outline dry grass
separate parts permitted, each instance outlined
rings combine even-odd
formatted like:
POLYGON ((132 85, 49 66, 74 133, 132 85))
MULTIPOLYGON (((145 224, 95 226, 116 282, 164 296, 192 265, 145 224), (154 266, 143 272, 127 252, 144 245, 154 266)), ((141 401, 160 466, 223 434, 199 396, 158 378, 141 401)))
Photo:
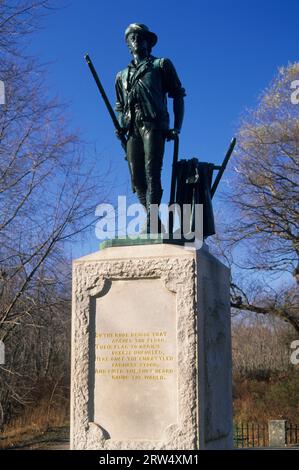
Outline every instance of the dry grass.
POLYGON ((240 378, 235 377, 234 382, 234 418, 236 422, 254 422, 262 424, 272 419, 284 419, 294 423, 298 423, 299 413, 298 397, 299 393, 299 374, 297 370, 292 372, 276 374, 266 378, 240 378))
POLYGON ((23 444, 32 442, 38 438, 52 439, 57 440, 56 437, 61 435, 61 431, 65 431, 65 429, 69 424, 69 403, 60 404, 55 406, 52 403, 50 407, 48 401, 41 401, 38 405, 29 408, 20 416, 11 421, 4 429, 4 430, 0 436, 0 449, 11 448, 19 446, 21 442, 23 444))

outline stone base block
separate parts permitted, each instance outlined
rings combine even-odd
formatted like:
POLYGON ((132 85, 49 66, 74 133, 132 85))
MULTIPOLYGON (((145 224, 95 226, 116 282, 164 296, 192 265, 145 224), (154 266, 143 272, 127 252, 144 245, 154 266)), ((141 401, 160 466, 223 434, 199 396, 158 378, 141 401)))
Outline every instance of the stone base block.
POLYGON ((158 244, 108 248, 74 261, 73 268, 72 359, 71 422, 71 449, 111 449, 174 450, 232 448, 231 346, 230 327, 229 270, 204 249, 197 251, 174 245, 158 244))

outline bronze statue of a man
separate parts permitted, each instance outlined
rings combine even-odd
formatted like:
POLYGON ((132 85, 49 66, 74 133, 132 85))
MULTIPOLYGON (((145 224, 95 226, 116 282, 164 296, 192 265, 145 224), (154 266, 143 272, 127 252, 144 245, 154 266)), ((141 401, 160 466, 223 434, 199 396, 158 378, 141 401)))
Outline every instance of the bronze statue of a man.
MULTIPOLYGON (((135 23, 129 25, 125 32, 125 38, 133 58, 130 64, 116 75, 116 109, 123 135, 127 136, 127 158, 132 179, 132 185, 141 204, 145 206, 147 213, 147 222, 145 232, 150 233, 150 210, 152 204, 160 205, 162 195, 161 178, 165 139, 170 140, 180 132, 183 120, 185 91, 182 86, 172 62, 165 58, 156 58, 150 54, 157 41, 157 35, 149 30, 144 24, 135 23), (173 99, 174 125, 173 129, 169 128, 170 123, 167 107, 167 96, 173 99)), ((161 232, 161 222, 157 229, 161 232)))

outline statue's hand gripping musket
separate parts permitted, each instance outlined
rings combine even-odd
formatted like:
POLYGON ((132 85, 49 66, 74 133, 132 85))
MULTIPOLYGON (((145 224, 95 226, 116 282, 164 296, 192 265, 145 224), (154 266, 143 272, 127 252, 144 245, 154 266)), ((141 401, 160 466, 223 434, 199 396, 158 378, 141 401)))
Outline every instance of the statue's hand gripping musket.
POLYGON ((116 116, 107 96, 99 78, 97 73, 91 60, 88 54, 86 54, 85 59, 87 63, 95 81, 102 97, 108 111, 113 122, 118 138, 119 137, 122 146, 126 153, 127 141, 127 140, 124 134, 124 130, 121 127, 116 116))
MULTIPOLYGON (((99 78, 97 73, 91 60, 88 54, 86 54, 85 59, 87 63, 95 81, 102 97, 110 116, 114 125, 116 134, 120 140, 125 153, 127 152, 127 141, 124 129, 120 125, 112 107, 107 96, 99 78)), ((132 191, 135 192, 134 186, 132 184, 132 191)), ((130 164, 129 166, 129 170, 132 177, 130 164)), ((127 159, 126 155, 124 159, 127 159)))

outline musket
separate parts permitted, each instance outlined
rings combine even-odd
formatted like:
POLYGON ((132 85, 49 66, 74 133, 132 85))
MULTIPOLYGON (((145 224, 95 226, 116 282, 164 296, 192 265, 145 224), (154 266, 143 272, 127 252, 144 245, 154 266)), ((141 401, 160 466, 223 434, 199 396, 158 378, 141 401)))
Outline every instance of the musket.
MULTIPOLYGON (((91 60, 87 53, 84 57, 87 63, 95 81, 102 97, 108 111, 112 120, 121 142, 121 144, 125 152, 127 151, 127 140, 123 133, 123 130, 120 125, 115 114, 103 87, 97 73, 91 60)), ((132 171, 131 166, 129 161, 128 164, 131 178, 132 190, 134 192, 136 192, 135 188, 132 181, 132 171)), ((126 155, 125 157, 126 161, 127 159, 126 155)))
POLYGON ((108 111, 113 122, 115 128, 119 136, 121 143, 122 146, 126 153, 127 142, 126 138, 123 134, 123 130, 120 125, 115 114, 103 87, 97 73, 91 60, 88 54, 87 53, 84 57, 87 63, 95 81, 102 97, 108 111))
MULTIPOLYGON (((169 208, 175 201, 175 193, 177 172, 176 169, 178 159, 179 147, 179 136, 176 134, 174 137, 174 147, 173 156, 172 169, 171 186, 170 195, 169 208)), ((169 235, 173 234, 174 215, 172 211, 170 212, 169 213, 169 235)))
POLYGON ((228 162, 234 149, 236 142, 236 138, 233 138, 228 149, 222 164, 221 166, 214 166, 214 169, 218 169, 219 170, 212 187, 211 190, 211 197, 213 198, 220 181, 225 170, 228 162))

